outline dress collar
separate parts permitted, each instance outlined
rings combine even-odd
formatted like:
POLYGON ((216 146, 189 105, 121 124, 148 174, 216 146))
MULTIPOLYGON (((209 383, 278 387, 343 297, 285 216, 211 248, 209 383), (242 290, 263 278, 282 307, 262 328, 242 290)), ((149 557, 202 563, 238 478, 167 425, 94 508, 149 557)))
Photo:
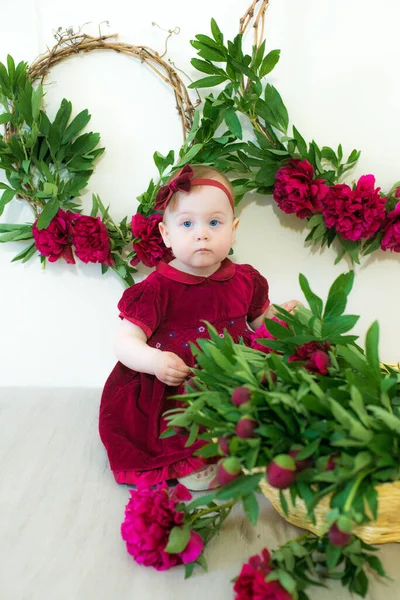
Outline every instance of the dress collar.
POLYGON ((166 261, 161 261, 156 268, 157 272, 172 280, 182 283, 197 285, 207 280, 220 281, 226 281, 232 278, 235 272, 235 264, 227 257, 221 264, 220 268, 215 272, 209 276, 199 276, 183 272, 171 266, 166 261))

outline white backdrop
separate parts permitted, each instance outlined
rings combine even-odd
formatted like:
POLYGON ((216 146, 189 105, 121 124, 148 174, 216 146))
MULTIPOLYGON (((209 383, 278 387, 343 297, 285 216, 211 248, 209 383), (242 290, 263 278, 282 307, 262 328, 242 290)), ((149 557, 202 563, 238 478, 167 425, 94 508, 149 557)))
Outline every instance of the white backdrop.
MULTIPOLYGON (((386 191, 400 176, 398 141, 400 137, 399 100, 400 96, 398 26, 400 19, 400 4, 395 0, 382 0, 379 5, 371 0, 271 0, 266 22, 267 49, 281 48, 281 61, 270 76, 270 82, 280 90, 292 121, 307 140, 314 138, 319 144, 335 147, 341 141, 347 155, 354 147, 362 150, 361 160, 348 181, 366 173, 374 173, 380 186, 386 191)), ((43 271, 37 258, 24 265, 9 262, 21 248, 17 243, 0 246, 0 340, 0 386, 102 386, 115 361, 112 346, 118 320, 116 305, 124 287, 113 273, 101 276, 98 266, 51 264, 43 271)), ((106 152, 97 165, 83 200, 89 207, 92 192, 98 193, 116 218, 136 212, 136 196, 143 192, 150 178, 158 175, 151 156, 156 149, 164 154, 181 144, 181 127, 172 92, 145 65, 115 53, 104 51, 76 57, 54 68, 46 84, 46 105, 52 119, 63 97, 72 101, 74 114, 87 107, 92 115, 88 130, 100 132, 106 152)), ((209 33, 209 20, 213 16, 227 37, 237 34, 239 21, 249 4, 249 0, 202 0, 201 5, 178 0, 144 2, 91 0, 35 0, 5 1, 2 10, 18 17, 3 19, 0 29, 0 60, 4 61, 8 52, 17 60, 32 61, 54 43, 53 30, 72 25, 75 30, 88 21, 85 31, 96 35, 99 23, 108 19, 110 26, 102 24, 102 33, 118 33, 120 41, 149 46, 162 54, 166 33, 151 25, 153 21, 165 29, 180 27, 180 33, 169 41, 168 57, 192 78, 198 78, 189 61, 196 53, 189 43, 196 33, 209 33)), ((304 247, 302 225, 295 217, 278 212, 270 197, 254 196, 242 202, 235 261, 251 263, 269 279, 273 303, 301 297, 297 273, 304 272, 317 292, 324 296, 335 276, 349 267, 344 260, 334 267, 335 250, 317 251, 304 247)), ((381 357, 387 361, 400 361, 398 303, 400 288, 400 256, 377 252, 356 269, 356 282, 347 311, 362 315, 356 330, 363 340, 367 327, 378 317, 381 328, 381 357)), ((0 220, 11 222, 32 220, 28 210, 14 201, 0 220)), ((251 48, 252 33, 246 35, 247 49, 251 48)))

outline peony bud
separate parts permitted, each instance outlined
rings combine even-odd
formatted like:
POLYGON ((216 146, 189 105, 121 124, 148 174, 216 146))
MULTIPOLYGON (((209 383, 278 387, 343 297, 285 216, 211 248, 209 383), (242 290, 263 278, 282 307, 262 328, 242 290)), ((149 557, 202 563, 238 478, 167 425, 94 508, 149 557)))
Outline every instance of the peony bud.
POLYGON ((296 468, 298 472, 300 472, 309 468, 312 468, 314 463, 313 459, 311 457, 304 459, 296 460, 296 456, 304 449, 301 446, 297 445, 292 448, 288 453, 295 461, 296 468))
POLYGON ((195 378, 191 377, 190 379, 186 381, 186 388, 188 391, 189 392, 195 392, 200 391, 200 389, 197 385, 195 378))
POLYGON ((174 432, 178 435, 188 436, 189 435, 189 431, 186 427, 180 426, 176 426, 176 424, 173 428, 174 432))
POLYGON ((236 426, 235 432, 238 437, 243 439, 252 438, 256 437, 255 430, 259 427, 259 423, 255 420, 248 416, 243 416, 239 421, 236 426))
POLYGON ((221 437, 218 438, 220 451, 224 454, 227 455, 229 455, 229 438, 221 436, 221 437))
MULTIPOLYGON (((265 387, 272 387, 266 373, 264 372, 261 379, 261 385, 265 387)), ((273 371, 269 371, 269 375, 273 385, 277 380, 277 376, 275 372, 273 371)))
POLYGON ((342 547, 346 546, 349 542, 352 536, 351 532, 353 523, 348 517, 340 516, 338 521, 332 524, 329 530, 329 539, 332 544, 336 546, 342 547))
POLYGON ((222 462, 218 464, 216 478, 217 481, 221 486, 226 485, 237 478, 242 473, 242 468, 239 460, 235 457, 229 457, 222 460, 222 462))
POLYGON ((325 468, 325 471, 330 471, 335 469, 336 465, 336 463, 334 459, 338 457, 340 455, 336 453, 330 456, 329 459, 325 468))
POLYGON ((288 455, 282 454, 275 457, 267 466, 266 473, 269 484, 273 487, 280 489, 285 489, 291 486, 296 479, 297 474, 296 469, 296 465, 294 459, 288 455))
POLYGON ((240 406, 250 401, 251 392, 248 387, 242 386, 234 389, 232 393, 232 403, 236 406, 240 406))

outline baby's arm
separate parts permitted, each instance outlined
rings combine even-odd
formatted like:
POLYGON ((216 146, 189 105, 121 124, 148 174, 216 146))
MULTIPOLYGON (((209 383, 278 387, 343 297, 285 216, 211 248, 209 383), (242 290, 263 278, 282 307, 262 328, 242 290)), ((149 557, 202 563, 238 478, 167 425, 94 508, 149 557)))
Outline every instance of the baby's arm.
MULTIPOLYGON (((274 305, 270 304, 266 310, 262 314, 249 324, 254 331, 260 327, 264 322, 266 318, 270 319, 274 317, 275 313, 274 305)), ((279 305, 288 312, 292 312, 295 307, 302 304, 296 300, 292 300, 279 305)))
POLYGON ((142 329, 124 318, 117 333, 114 346, 116 355, 119 361, 127 367, 133 370, 154 375, 161 381, 167 385, 172 386, 176 386, 182 383, 190 373, 190 370, 181 358, 171 352, 165 352, 151 347, 147 345, 147 338, 142 329))

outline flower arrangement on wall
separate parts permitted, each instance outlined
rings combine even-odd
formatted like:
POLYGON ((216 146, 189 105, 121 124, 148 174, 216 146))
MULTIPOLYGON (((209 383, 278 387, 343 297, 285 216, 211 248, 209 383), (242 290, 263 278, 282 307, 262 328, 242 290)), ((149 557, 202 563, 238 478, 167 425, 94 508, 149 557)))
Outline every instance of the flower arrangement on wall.
POLYGON ((27 261, 37 254, 43 263, 64 260, 71 265, 77 260, 87 263, 100 263, 103 274, 111 267, 128 286, 132 284, 135 268, 140 262, 152 268, 166 253, 158 229, 159 212, 154 207, 156 194, 171 174, 189 162, 210 165, 233 175, 236 205, 249 192, 272 195, 279 209, 304 221, 309 231, 306 242, 330 246, 336 239, 339 259, 346 254, 353 261, 378 249, 400 252, 400 189, 396 182, 387 193, 382 193, 371 174, 364 175, 351 185, 342 180, 356 164, 361 152, 354 150, 344 159, 342 145, 335 149, 306 142, 295 125, 289 126, 288 111, 278 91, 268 80, 280 57, 280 50, 268 50, 257 25, 263 23, 268 2, 263 2, 256 16, 254 1, 240 21, 240 31, 234 39, 226 41, 215 20, 211 19, 211 35, 198 34, 191 43, 198 55, 190 63, 202 76, 186 87, 176 71, 157 53, 148 48, 117 43, 108 36, 93 38, 84 34, 57 31, 57 45, 30 67, 21 61, 17 66, 9 55, 6 65, 0 64, 0 102, 4 110, 0 118, 5 130, 0 139, 0 168, 5 171, 7 182, 1 183, 0 216, 10 201, 26 201, 33 211, 34 222, 20 224, 0 223, 0 242, 26 242, 23 248, 13 260, 27 261), (68 100, 63 100, 54 120, 50 122, 43 104, 43 81, 54 65, 79 53, 109 49, 138 58, 166 81, 173 89, 182 123, 184 141, 177 154, 172 150, 165 156, 156 151, 153 159, 158 175, 137 198, 139 203, 132 212, 118 223, 111 217, 110 202, 103 203, 97 194, 93 194, 93 205, 90 215, 83 214, 80 196, 86 190, 97 160, 104 151, 97 133, 82 133, 91 118, 86 109, 71 120, 72 106, 68 100), (243 48, 243 37, 253 17, 255 37, 251 53, 247 54, 243 48), (211 91, 194 106, 187 90, 208 90, 216 85, 220 91, 215 96, 211 91), (243 141, 243 126, 250 123, 253 136, 247 141, 243 141))

